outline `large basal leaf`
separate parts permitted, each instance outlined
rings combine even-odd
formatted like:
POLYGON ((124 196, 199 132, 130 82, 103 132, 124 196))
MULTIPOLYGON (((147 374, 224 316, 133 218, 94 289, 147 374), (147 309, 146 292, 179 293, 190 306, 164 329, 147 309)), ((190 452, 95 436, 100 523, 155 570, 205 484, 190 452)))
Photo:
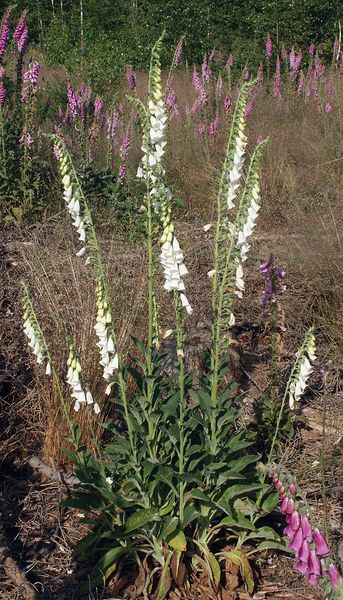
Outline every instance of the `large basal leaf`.
POLYGON ((221 574, 220 566, 215 556, 208 550, 204 551, 209 566, 210 568, 210 574, 211 578, 215 584, 219 584, 220 580, 221 574))
POLYGON ((89 588, 93 588, 99 585, 108 579, 109 576, 115 571, 119 558, 124 555, 130 553, 130 547, 119 546, 119 547, 112 548, 103 554, 103 555, 92 570, 90 575, 90 579, 84 582, 80 586, 80 591, 84 593, 88 592, 89 588))
POLYGON ((176 534, 171 536, 167 541, 168 545, 172 547, 172 548, 181 552, 182 552, 186 551, 187 547, 187 540, 185 535, 183 531, 181 530, 180 530, 176 532, 176 534))
POLYGON ((194 505, 195 504, 191 503, 186 506, 184 510, 184 516, 182 524, 183 529, 185 529, 187 525, 191 523, 195 520, 200 516, 200 514, 198 510, 194 505))
POLYGON ((179 528, 179 521, 178 517, 167 517, 163 519, 163 524, 162 529, 159 536, 159 539, 164 540, 165 540, 170 536, 175 533, 178 528, 179 528))
POLYGON ((126 521, 123 529, 124 533, 128 533, 141 528, 142 527, 152 520, 157 520, 160 518, 158 512, 156 508, 151 507, 144 509, 138 511, 129 517, 126 521))
POLYGON ((239 566, 242 577, 246 585, 248 593, 253 593, 254 585, 253 572, 251 567, 249 561, 244 553, 239 549, 237 548, 227 552, 222 552, 221 555, 231 560, 235 564, 239 566))

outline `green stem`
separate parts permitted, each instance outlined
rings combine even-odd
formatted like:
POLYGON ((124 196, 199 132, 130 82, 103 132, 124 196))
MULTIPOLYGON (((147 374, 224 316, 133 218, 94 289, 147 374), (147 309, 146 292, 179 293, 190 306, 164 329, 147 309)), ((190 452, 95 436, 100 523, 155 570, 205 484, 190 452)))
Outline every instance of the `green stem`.
MULTIPOLYGON (((184 344, 185 340, 183 319, 182 314, 182 308, 179 296, 177 292, 174 292, 174 301, 175 313, 178 368, 179 403, 178 429, 179 431, 179 466, 178 471, 181 476, 184 472, 184 449, 185 445, 184 430, 185 404, 185 375, 184 352, 184 344)), ((182 524, 184 517, 184 502, 185 482, 181 481, 179 483, 179 515, 180 521, 182 524)))
MULTIPOLYGON (((4 162, 6 158, 5 137, 4 124, 3 111, 2 107, 0 106, 0 146, 1 154, 0 159, 4 162)), ((4 163, 4 167, 5 169, 5 165, 4 163)))

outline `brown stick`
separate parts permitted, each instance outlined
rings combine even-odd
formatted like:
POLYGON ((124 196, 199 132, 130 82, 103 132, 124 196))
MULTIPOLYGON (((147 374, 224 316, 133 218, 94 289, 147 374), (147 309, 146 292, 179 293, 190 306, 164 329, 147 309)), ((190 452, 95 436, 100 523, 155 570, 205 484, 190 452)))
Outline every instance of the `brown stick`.
POLYGON ((5 573, 10 580, 17 586, 18 591, 21 591, 26 600, 37 600, 37 596, 35 590, 28 581, 25 575, 19 568, 13 558, 8 555, 8 549, 3 543, 3 539, 1 539, 0 552, 0 562, 3 566, 5 573))

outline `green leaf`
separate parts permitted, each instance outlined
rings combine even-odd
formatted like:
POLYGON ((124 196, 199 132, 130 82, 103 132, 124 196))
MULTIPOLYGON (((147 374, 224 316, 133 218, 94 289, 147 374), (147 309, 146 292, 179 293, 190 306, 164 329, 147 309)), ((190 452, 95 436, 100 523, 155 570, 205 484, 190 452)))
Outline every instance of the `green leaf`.
POLYGON ((227 502, 237 496, 243 496, 248 494, 253 491, 260 490, 263 486, 260 484, 251 483, 253 484, 236 484, 229 487, 224 493, 221 498, 217 502, 219 506, 219 502, 227 502))
POLYGON ((281 542, 278 542, 270 540, 266 540, 266 541, 261 542, 257 547, 247 553, 249 555, 253 554, 262 550, 271 550, 273 549, 282 551, 291 554, 293 554, 293 550, 287 547, 285 543, 281 542))
POLYGON ((126 521, 123 529, 124 533, 128 533, 142 527, 152 520, 158 520, 159 518, 158 512, 156 508, 151 507, 144 509, 138 511, 129 517, 126 521))
MULTIPOLYGON (((115 571, 117 564, 118 560, 122 555, 130 553, 130 547, 119 546, 119 547, 112 548, 105 553, 97 563, 94 567, 91 572, 90 579, 90 583, 91 589, 99 585, 111 575, 115 571)), ((81 592, 88 591, 89 587, 89 582, 87 581, 80 586, 81 592)))
POLYGON ((277 533, 272 527, 264 526, 259 528, 258 529, 258 530, 254 532, 249 534, 246 538, 246 540, 253 539, 264 538, 267 540, 271 540, 280 541, 280 537, 277 533))
POLYGON ((203 548, 206 557, 210 568, 210 572, 211 578, 214 582, 217 585, 220 581, 221 573, 220 566, 215 556, 208 550, 205 551, 205 548, 203 548))
POLYGON ((79 541, 77 543, 74 549, 73 554, 75 557, 82 555, 84 556, 85 553, 90 546, 92 547, 92 551, 96 544, 97 541, 101 539, 101 534, 98 532, 94 533, 90 533, 84 537, 79 541))
POLYGON ((241 529, 247 529, 254 532, 255 528, 254 524, 243 516, 241 515, 236 516, 238 517, 229 516, 225 517, 220 523, 219 525, 224 525, 228 527, 231 527, 241 529))
POLYGON ((234 460, 230 460, 229 465, 232 470, 235 471, 239 472, 246 468, 249 465, 255 463, 260 460, 261 456, 259 455, 246 455, 234 460))
POLYGON ((202 410, 205 411, 209 409, 207 408, 210 408, 212 404, 211 396, 207 391, 205 388, 200 388, 197 390, 193 390, 195 389, 190 390, 190 394, 191 398, 195 403, 199 405, 202 410))
POLYGON ((269 512, 273 511, 275 507, 279 504, 279 495, 277 492, 271 491, 273 492, 269 493, 263 501, 261 507, 264 512, 269 512))
POLYGON ((191 523, 200 516, 199 512, 195 507, 193 503, 191 503, 186 506, 184 510, 184 516, 182 524, 183 529, 185 529, 187 525, 191 523))
POLYGON ((161 532, 159 536, 160 539, 165 540, 169 536, 175 532, 179 526, 179 521, 178 517, 170 517, 163 519, 163 526, 161 532))
POLYGON ((187 547, 187 542, 186 537, 183 531, 179 530, 176 534, 171 537, 167 542, 172 548, 181 552, 186 551, 187 547))

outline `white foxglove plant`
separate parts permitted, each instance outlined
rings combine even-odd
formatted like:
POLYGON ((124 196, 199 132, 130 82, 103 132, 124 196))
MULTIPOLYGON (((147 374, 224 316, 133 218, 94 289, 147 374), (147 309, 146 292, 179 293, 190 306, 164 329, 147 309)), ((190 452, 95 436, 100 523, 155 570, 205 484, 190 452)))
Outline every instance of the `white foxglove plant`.
MULTIPOLYGON (((208 273, 212 280, 212 324, 211 347, 211 369, 212 373, 211 402, 214 409, 218 404, 218 389, 222 372, 221 363, 227 351, 229 336, 229 330, 235 323, 233 308, 235 296, 242 297, 245 288, 243 266, 250 248, 249 239, 253 232, 260 205, 259 168, 263 149, 268 140, 258 142, 254 151, 242 186, 244 161, 247 142, 244 115, 248 100, 248 95, 252 82, 243 86, 237 99, 229 136, 217 198, 217 217, 214 247, 214 268, 208 273), (235 207, 234 200, 236 200, 236 211, 231 219, 230 212, 235 207)), ((216 431, 215 420, 212 416, 211 433, 213 447, 215 447, 216 431)), ((210 229, 208 224, 204 230, 210 229)))
POLYGON ((79 180, 69 153, 63 141, 57 136, 53 136, 55 154, 60 163, 60 170, 62 177, 62 183, 64 187, 64 197, 67 203, 67 208, 73 218, 73 223, 80 234, 80 238, 85 244, 77 254, 78 257, 88 254, 87 263, 91 263, 96 284, 96 304, 97 310, 96 323, 94 327, 98 340, 97 345, 100 352, 100 363, 103 368, 103 378, 109 382, 105 393, 110 394, 114 371, 119 368, 118 350, 115 333, 113 327, 113 322, 105 280, 103 266, 97 238, 91 214, 79 180))
POLYGON ((62 140, 57 136, 53 136, 54 144, 54 153, 59 162, 60 173, 62 178, 63 194, 67 209, 72 218, 72 222, 79 235, 79 239, 83 245, 81 249, 77 252, 77 256, 83 256, 86 251, 85 245, 88 226, 90 222, 89 213, 85 205, 85 201, 79 181, 69 154, 62 140))
POLYGON ((70 345, 67 363, 68 368, 66 381, 71 388, 71 395, 74 400, 74 409, 77 413, 82 405, 93 405, 93 407, 95 414, 99 414, 100 408, 97 402, 95 402, 89 389, 83 379, 81 366, 79 357, 76 353, 73 345, 70 345))
MULTIPOLYGON (((96 324, 94 328, 98 337, 98 341, 97 345, 100 351, 100 364, 104 367, 103 372, 103 376, 106 381, 110 381, 114 373, 114 371, 118 369, 119 363, 117 348, 113 328, 111 311, 110 310, 107 295, 106 286, 103 278, 100 273, 97 279, 97 288, 96 292, 97 296, 97 311, 96 324)), ((107 394, 110 392, 111 384, 109 384, 106 389, 107 394)))
POLYGON ((313 370, 313 367, 310 361, 314 361, 316 358, 315 349, 316 351, 315 342, 315 338, 312 327, 307 333, 303 344, 296 354, 296 359, 290 378, 288 391, 289 395, 288 397, 290 410, 294 410, 296 401, 297 403, 305 391, 308 379, 313 370))
POLYGON ((274 434, 269 453, 268 462, 272 460, 274 448, 278 437, 281 421, 283 417, 286 403, 288 398, 290 411, 295 409, 295 402, 299 400, 306 389, 308 377, 312 373, 313 368, 310 362, 316 360, 314 327, 310 327, 306 333, 303 343, 296 354, 296 358, 286 385, 282 399, 274 434))
MULTIPOLYGON (((157 214, 162 228, 160 261, 164 269, 165 281, 164 288, 168 291, 174 291, 179 292, 181 305, 191 315, 193 311, 185 294, 185 286, 183 280, 188 272, 184 262, 184 257, 178 241, 175 235, 175 228, 172 218, 172 192, 165 182, 165 171, 162 160, 165 153, 167 124, 168 118, 162 91, 160 57, 161 38, 153 49, 150 67, 148 109, 140 105, 143 124, 144 136, 142 149, 144 154, 141 164, 137 172, 137 176, 145 180, 147 188, 147 200, 157 214)), ((137 100, 133 100, 137 105, 137 100)))
POLYGON ((22 281, 23 295, 23 306, 24 312, 23 316, 24 322, 23 326, 25 335, 28 337, 29 343, 28 344, 36 358, 36 362, 40 365, 45 364, 45 375, 52 375, 52 367, 51 360, 47 345, 37 317, 32 305, 27 286, 22 281))

